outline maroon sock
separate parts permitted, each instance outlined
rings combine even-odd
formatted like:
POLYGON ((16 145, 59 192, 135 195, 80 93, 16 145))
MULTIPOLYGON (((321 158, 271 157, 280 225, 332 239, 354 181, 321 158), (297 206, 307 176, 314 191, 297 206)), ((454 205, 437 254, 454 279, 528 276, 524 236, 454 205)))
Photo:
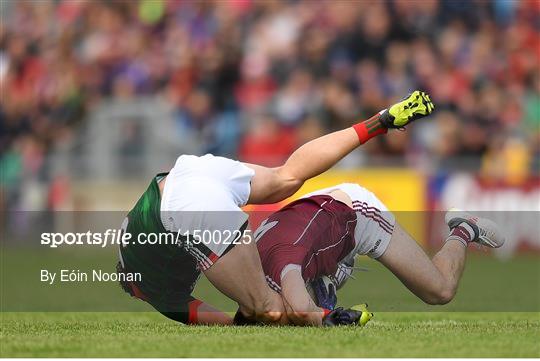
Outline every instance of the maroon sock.
POLYGON ((475 236, 474 231, 470 225, 465 222, 462 222, 457 226, 452 229, 449 235, 446 240, 447 241, 452 240, 456 240, 460 242, 466 246, 473 241, 475 236))

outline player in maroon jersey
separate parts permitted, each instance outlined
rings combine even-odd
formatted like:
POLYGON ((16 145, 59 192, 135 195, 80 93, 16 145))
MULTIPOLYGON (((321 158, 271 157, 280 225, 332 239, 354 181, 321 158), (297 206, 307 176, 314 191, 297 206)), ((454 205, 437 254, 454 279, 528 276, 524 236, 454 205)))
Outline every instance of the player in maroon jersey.
MULTIPOLYGON (((362 312, 352 309, 333 309, 337 300, 333 291, 327 293, 326 287, 319 293, 315 292, 317 300, 313 300, 306 288, 306 283, 315 282, 323 276, 334 276, 342 265, 353 265, 355 255, 367 255, 378 260, 396 275, 411 291, 425 302, 431 304, 444 304, 453 299, 463 270, 467 245, 472 242, 491 247, 500 247, 504 242, 504 238, 494 223, 486 219, 474 217, 465 212, 455 210, 447 212, 446 222, 450 228, 450 233, 440 251, 431 260, 412 238, 397 224, 393 215, 374 194, 356 184, 343 184, 318 191, 291 203, 273 214, 260 225, 254 234, 267 282, 271 288, 280 293, 284 301, 288 322, 300 325, 327 325, 361 323, 362 312)), ((336 288, 343 282, 342 278, 336 281, 336 288)), ((312 287, 321 287, 320 282, 312 287)))

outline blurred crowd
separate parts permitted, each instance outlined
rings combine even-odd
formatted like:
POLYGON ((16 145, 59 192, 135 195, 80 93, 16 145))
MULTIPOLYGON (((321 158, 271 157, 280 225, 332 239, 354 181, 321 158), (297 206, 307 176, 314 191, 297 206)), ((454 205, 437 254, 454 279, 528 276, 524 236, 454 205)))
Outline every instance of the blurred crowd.
POLYGON ((469 164, 491 176, 524 175, 538 171, 540 140, 540 8, 538 0, 394 0, 385 1, 357 0, 295 1, 273 0, 125 0, 113 1, 86 0, 22 1, 2 2, 0 30, 0 118, 1 186, 16 186, 26 176, 45 177, 47 155, 57 145, 68 140, 93 109, 106 99, 125 99, 148 95, 162 98, 172 106, 179 139, 185 134, 197 134, 205 151, 268 165, 277 165, 299 145, 322 134, 351 125, 370 116, 417 88, 429 91, 437 108, 430 120, 371 142, 362 150, 368 160, 396 157, 447 166, 469 164))

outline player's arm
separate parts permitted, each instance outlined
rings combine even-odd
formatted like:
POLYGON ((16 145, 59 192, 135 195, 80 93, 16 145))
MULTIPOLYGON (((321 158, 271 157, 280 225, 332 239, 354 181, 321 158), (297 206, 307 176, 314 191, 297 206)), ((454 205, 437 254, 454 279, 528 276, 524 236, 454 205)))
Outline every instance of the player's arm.
POLYGON ((333 308, 332 310, 323 308, 317 306, 307 291, 300 269, 291 269, 283 277, 281 281, 282 287, 282 295, 288 320, 292 324, 302 326, 328 326, 353 325, 364 326, 374 315, 367 309, 367 305, 363 304, 358 305, 345 309, 341 307, 333 308))
POLYGON ((254 170, 255 174, 251 182, 251 192, 248 202, 253 204, 278 202, 288 197, 298 190, 305 181, 324 172, 333 166, 344 157, 360 145, 377 135, 386 133, 389 128, 403 128, 410 122, 430 114, 434 108, 433 104, 426 93, 415 91, 403 100, 369 119, 344 130, 334 132, 313 140, 303 145, 294 152, 281 167, 269 168, 250 164, 246 165, 254 170))
POLYGON ((325 310, 316 305, 310 296, 306 288, 300 269, 290 269, 283 277, 281 281, 282 291, 282 296, 284 303, 287 317, 290 323, 302 326, 322 326, 322 321, 326 313, 325 310))

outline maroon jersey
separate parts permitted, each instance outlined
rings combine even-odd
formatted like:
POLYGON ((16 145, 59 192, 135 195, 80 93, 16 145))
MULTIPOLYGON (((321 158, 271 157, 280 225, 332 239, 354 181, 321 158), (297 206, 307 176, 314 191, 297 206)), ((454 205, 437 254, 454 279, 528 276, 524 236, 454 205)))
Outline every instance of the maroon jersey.
POLYGON ((338 262, 347 256, 355 247, 354 232, 357 218, 355 211, 345 204, 327 195, 316 195, 311 197, 300 199, 287 205, 273 214, 261 224, 255 233, 258 249, 267 281, 272 288, 279 291, 281 286, 281 274, 284 267, 290 264, 301 265, 302 275, 305 281, 311 280, 323 275, 331 275, 335 274, 338 262))

